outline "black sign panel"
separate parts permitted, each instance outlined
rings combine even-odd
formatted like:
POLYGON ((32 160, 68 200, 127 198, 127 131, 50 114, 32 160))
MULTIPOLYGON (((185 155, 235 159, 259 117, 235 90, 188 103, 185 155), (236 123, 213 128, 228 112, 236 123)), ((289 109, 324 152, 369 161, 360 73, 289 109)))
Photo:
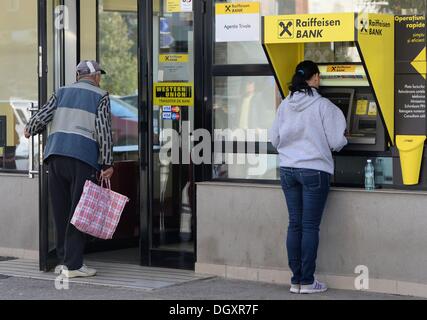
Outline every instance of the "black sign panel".
POLYGON ((414 62, 424 50, 426 45, 426 25, 425 16, 396 16, 395 20, 396 40, 396 53, 395 51, 396 63, 395 94, 395 130, 397 135, 426 135, 426 81, 424 76, 417 69, 414 62))

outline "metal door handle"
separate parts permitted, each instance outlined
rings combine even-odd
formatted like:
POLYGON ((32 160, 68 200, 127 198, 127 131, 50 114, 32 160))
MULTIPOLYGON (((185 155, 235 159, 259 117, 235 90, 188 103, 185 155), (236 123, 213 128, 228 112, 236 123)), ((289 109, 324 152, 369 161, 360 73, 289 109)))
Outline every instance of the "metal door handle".
MULTIPOLYGON (((29 151, 29 171, 28 169, 30 179, 34 179, 35 174, 36 176, 40 172, 34 168, 34 161, 35 157, 34 142, 35 139, 33 135, 29 140, 29 145, 28 143, 29 151)), ((31 103, 30 107, 27 109, 29 110, 31 115, 39 110, 37 106, 33 104, 35 103, 31 103)), ((38 146, 39 148, 39 143, 38 146)))

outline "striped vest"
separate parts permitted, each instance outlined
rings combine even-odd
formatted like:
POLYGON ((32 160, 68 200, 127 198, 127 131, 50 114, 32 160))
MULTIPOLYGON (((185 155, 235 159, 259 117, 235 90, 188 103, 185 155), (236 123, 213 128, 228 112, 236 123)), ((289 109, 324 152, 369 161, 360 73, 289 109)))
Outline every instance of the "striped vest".
POLYGON ((46 160, 53 155, 59 155, 74 158, 84 162, 99 170, 102 168, 98 162, 99 154, 99 147, 96 137, 96 117, 99 104, 106 92, 93 85, 83 80, 72 85, 61 88, 56 93, 57 105, 45 151, 44 159, 46 160))

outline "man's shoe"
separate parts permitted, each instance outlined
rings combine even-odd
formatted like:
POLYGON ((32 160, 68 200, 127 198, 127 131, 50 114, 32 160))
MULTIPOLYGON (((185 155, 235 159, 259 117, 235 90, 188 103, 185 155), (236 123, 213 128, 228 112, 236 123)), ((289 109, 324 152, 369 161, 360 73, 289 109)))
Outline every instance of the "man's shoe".
POLYGON ((302 287, 298 284, 291 284, 290 292, 295 294, 299 294, 300 292, 300 287, 302 287))
POLYGON ((57 265, 54 270, 54 272, 56 275, 60 275, 62 272, 62 270, 66 267, 63 265, 57 265))
POLYGON ((83 265, 80 269, 76 270, 70 270, 64 269, 62 270, 62 274, 67 278, 86 277, 90 277, 95 276, 97 272, 95 269, 89 268, 87 266, 83 265))
POLYGON ((302 294, 306 294, 321 293, 327 291, 328 288, 327 288, 326 284, 322 283, 317 280, 315 280, 313 284, 309 285, 301 285, 300 293, 302 294))

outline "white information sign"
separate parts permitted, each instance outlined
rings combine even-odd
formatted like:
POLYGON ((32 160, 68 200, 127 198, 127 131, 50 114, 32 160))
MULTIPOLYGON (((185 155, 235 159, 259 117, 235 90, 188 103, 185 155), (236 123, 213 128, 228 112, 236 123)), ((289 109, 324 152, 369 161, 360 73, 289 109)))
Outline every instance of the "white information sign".
POLYGON ((216 42, 231 42, 254 41, 260 41, 260 2, 242 2, 240 3, 226 3, 216 4, 216 42))

